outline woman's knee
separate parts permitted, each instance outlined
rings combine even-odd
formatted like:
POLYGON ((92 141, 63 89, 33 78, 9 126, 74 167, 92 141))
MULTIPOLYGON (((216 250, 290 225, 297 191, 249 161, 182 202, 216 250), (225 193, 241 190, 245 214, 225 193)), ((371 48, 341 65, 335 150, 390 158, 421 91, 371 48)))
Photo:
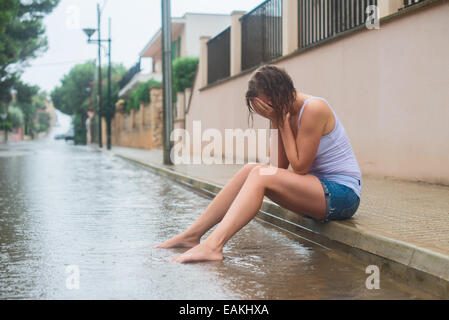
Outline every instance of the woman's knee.
POLYGON ((248 163, 247 165, 246 163, 242 169, 244 171, 249 175, 251 171, 261 165, 262 164, 254 163, 248 163))
POLYGON ((263 173, 262 175, 264 169, 266 170, 269 166, 263 164, 257 163, 247 163, 242 169, 242 170, 245 174, 246 179, 252 177, 251 179, 257 178, 265 175, 263 173))
POLYGON ((255 179, 262 181, 267 181, 267 180, 269 177, 270 176, 266 174, 266 172, 269 167, 268 165, 259 164, 251 168, 251 170, 249 173, 248 178, 255 179))

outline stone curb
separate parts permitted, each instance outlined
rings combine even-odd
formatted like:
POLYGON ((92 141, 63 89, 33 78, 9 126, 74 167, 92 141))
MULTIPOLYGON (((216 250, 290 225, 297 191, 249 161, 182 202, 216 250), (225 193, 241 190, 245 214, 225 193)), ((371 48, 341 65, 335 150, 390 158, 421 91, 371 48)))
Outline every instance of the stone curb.
MULTIPOLYGON (((265 200, 257 217, 294 233, 300 230, 311 232, 320 235, 356 250, 355 255, 362 259, 381 264, 380 268, 409 283, 442 298, 449 298, 449 256, 418 247, 411 244, 357 229, 342 222, 336 221, 324 224, 318 223, 308 218, 302 217, 269 201, 265 200), (377 257, 360 257, 364 254, 368 253, 377 257), (375 260, 378 256, 381 260, 375 260)), ((222 186, 213 183, 189 176, 170 168, 143 162, 111 151, 113 155, 146 167, 159 174, 173 179, 180 183, 214 196, 221 190, 222 186)))

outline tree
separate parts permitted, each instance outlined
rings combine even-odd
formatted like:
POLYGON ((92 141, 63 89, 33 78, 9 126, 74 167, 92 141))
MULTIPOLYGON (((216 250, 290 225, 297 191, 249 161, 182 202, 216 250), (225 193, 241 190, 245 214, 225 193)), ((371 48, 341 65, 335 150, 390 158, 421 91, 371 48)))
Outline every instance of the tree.
MULTIPOLYGON (((47 131, 41 129, 46 127, 47 121, 49 125, 50 123, 46 118, 50 116, 46 113, 41 111, 46 109, 47 95, 44 91, 40 91, 39 87, 26 84, 21 81, 17 81, 12 88, 16 91, 15 98, 9 108, 8 115, 13 108, 16 115, 15 109, 19 110, 22 118, 21 125, 23 124, 25 128, 25 134, 32 137, 38 132, 47 131)), ((12 122, 12 128, 16 127, 12 122)))
POLYGON ((50 95, 55 107, 61 111, 68 114, 73 115, 74 122, 75 144, 86 144, 86 126, 85 128, 86 114, 89 106, 86 102, 92 93, 92 87, 94 79, 95 65, 92 61, 83 64, 79 64, 73 67, 68 74, 65 75, 61 81, 61 86, 55 88, 50 95))
POLYGON ((173 79, 174 95, 175 97, 177 92, 184 92, 184 90, 188 88, 192 88, 197 68, 199 60, 198 58, 184 57, 186 58, 182 58, 176 59, 173 63, 173 79))
POLYGON ((50 114, 49 114, 45 112, 39 112, 37 117, 38 131, 39 132, 44 132, 48 130, 50 126, 50 121, 51 119, 50 114))
POLYGON ((0 113, 5 112, 6 114, 7 108, 12 99, 11 94, 11 88, 13 85, 17 80, 15 75, 12 76, 3 80, 5 81, 0 81, 0 113))
MULTIPOLYGON (((85 124, 87 110, 92 107, 98 114, 98 105, 97 101, 98 87, 97 81, 95 80, 96 68, 94 62, 85 62, 87 63, 77 65, 71 69, 69 73, 62 78, 60 86, 55 88, 51 93, 51 98, 56 108, 65 113, 73 115, 73 119, 75 135, 75 144, 86 144, 86 131, 85 124)), ((112 106, 111 115, 114 115, 114 106, 118 99, 119 83, 126 70, 121 64, 111 66, 111 104, 112 106)), ((104 118, 107 114, 107 78, 103 76, 102 87, 102 115, 104 118)), ((107 67, 103 67, 103 75, 107 74, 107 67)))
POLYGON ((43 22, 45 15, 50 13, 56 6, 60 0, 0 0, 0 103, 3 111, 10 101, 10 90, 16 81, 28 59, 36 57, 41 52, 47 50, 47 40, 45 36, 45 29, 43 22))
POLYGON ((85 104, 86 99, 90 97, 92 92, 92 85, 94 81, 95 64, 91 61, 81 64, 75 66, 65 75, 61 81, 61 85, 53 90, 50 95, 53 102, 56 108, 65 113, 72 115, 87 111, 85 104))
POLYGON ((47 104, 48 96, 46 92, 42 91, 40 91, 40 92, 32 97, 32 105, 34 110, 36 110, 35 119, 36 127, 37 132, 44 132, 48 130, 50 126, 51 122, 51 117, 49 113, 47 112, 42 112, 47 109, 47 104))
MULTIPOLYGON (((117 64, 113 63, 111 66, 111 110, 108 110, 107 105, 108 91, 107 92, 108 84, 108 80, 107 76, 108 66, 104 66, 102 69, 103 80, 102 83, 102 105, 103 103, 102 112, 102 117, 108 116, 108 111, 110 116, 113 117, 115 110, 115 105, 118 100, 118 97, 120 89, 120 82, 122 78, 126 72, 126 68, 121 64, 117 64)), ((92 98, 97 97, 98 93, 98 81, 94 81, 94 89, 92 94, 92 98)), ((97 111, 98 103, 95 103, 94 109, 97 111)))
POLYGON ((13 128, 17 128, 21 127, 24 123, 24 115, 21 109, 17 107, 13 106, 8 109, 8 116, 6 121, 11 123, 11 127, 13 128))
POLYGON ((21 109, 24 116, 25 134, 33 137, 35 133, 35 129, 34 122, 36 115, 37 108, 33 103, 33 97, 39 93, 39 87, 26 84, 21 81, 17 81, 14 85, 14 89, 16 90, 16 98, 13 105, 21 109))

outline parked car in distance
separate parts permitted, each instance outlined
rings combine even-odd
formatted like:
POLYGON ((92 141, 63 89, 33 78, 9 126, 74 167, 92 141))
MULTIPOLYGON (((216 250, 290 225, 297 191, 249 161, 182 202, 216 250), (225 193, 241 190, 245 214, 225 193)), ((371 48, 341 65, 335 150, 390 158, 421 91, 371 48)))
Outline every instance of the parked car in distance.
POLYGON ((69 130, 65 135, 65 141, 74 140, 74 132, 73 128, 69 130))
POLYGON ((65 139, 65 134, 58 134, 56 135, 55 135, 54 139, 57 140, 61 140, 65 139))

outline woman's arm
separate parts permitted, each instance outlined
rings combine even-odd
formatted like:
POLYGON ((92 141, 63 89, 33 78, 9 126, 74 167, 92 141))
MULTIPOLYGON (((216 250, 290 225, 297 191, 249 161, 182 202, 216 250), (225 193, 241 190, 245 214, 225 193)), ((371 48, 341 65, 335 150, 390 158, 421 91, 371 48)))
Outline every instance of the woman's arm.
POLYGON ((301 122, 296 139, 293 134, 290 124, 290 116, 288 113, 284 119, 284 126, 279 130, 281 134, 284 145, 285 152, 294 172, 304 175, 308 173, 315 158, 327 120, 327 116, 326 111, 320 101, 309 101, 308 108, 303 111, 301 122))
POLYGON ((270 135, 270 148, 269 152, 270 160, 270 164, 275 166, 279 168, 287 169, 289 166, 289 161, 285 152, 284 145, 282 138, 282 137, 278 128, 274 121, 271 121, 272 126, 272 130, 277 130, 278 134, 274 135, 275 136, 270 135), (276 150, 277 147, 277 161, 274 157, 276 156, 276 153, 272 153, 271 150, 276 150))
POLYGON ((271 165, 280 168, 288 169, 289 162, 284 149, 284 144, 280 133, 276 123, 277 123, 276 114, 271 106, 266 105, 264 101, 263 101, 258 98, 254 98, 251 103, 255 111, 262 116, 270 120, 272 130, 276 130, 277 134, 270 134, 269 159, 271 165), (273 150, 278 152, 272 152, 273 150))

